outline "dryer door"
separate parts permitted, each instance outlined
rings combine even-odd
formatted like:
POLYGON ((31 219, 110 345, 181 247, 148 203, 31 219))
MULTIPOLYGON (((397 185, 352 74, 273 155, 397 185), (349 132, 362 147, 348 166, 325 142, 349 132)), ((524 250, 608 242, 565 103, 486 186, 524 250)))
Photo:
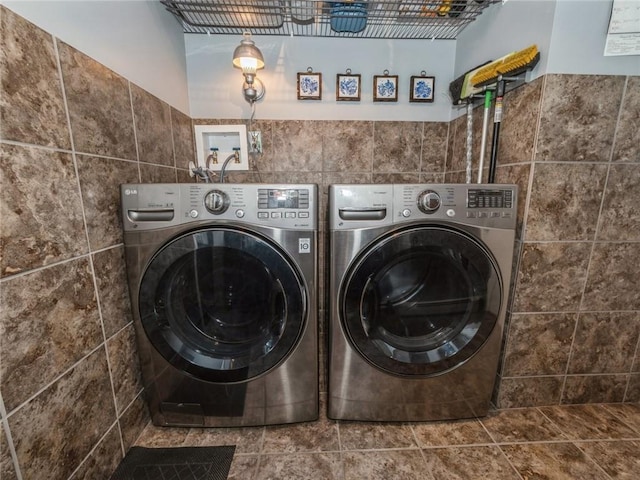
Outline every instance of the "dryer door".
POLYGON ((340 301, 343 326, 352 344, 370 363, 388 373, 406 376, 426 376, 440 374, 465 362, 482 346, 496 325, 502 298, 500 275, 493 257, 481 243, 465 232, 445 226, 419 226, 393 231, 368 247, 354 262, 348 272, 340 292, 340 301))
POLYGON ((238 228, 220 227, 194 231, 174 239, 157 252, 145 270, 140 286, 139 303, 141 322, 148 338, 160 354, 173 366, 200 379, 218 383, 241 382, 265 373, 283 361, 296 345, 304 327, 307 315, 307 294, 298 270, 282 250, 271 241, 255 233, 238 228))

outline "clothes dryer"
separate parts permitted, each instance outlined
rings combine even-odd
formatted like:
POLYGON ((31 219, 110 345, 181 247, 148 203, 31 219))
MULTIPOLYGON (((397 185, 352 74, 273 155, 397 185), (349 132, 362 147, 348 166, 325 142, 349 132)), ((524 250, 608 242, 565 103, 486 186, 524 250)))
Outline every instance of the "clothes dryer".
POLYGON ((317 306, 317 186, 312 184, 127 184, 121 186, 122 212, 128 278, 145 390, 154 424, 185 426, 240 426, 288 423, 315 420, 318 416, 317 306))
POLYGON ((328 417, 335 419, 386 421, 412 421, 466 418, 487 414, 496 377, 509 290, 515 239, 517 186, 513 185, 443 184, 398 184, 394 185, 331 185, 329 192, 329 366, 328 417))

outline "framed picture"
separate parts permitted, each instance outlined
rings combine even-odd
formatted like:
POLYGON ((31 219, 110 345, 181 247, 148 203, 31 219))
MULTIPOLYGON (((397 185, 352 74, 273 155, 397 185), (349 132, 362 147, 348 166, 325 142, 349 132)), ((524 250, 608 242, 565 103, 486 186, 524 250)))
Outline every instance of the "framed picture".
POLYGON ((435 77, 422 75, 420 76, 411 76, 410 85, 410 102, 434 102, 434 95, 435 77))
POLYGON ((398 99, 398 75, 388 75, 388 71, 385 70, 384 75, 374 75, 373 86, 373 102, 396 102, 398 99))
POLYGON ((360 101, 361 87, 361 74, 352 74, 348 69, 346 74, 337 74, 336 79, 336 101, 360 101))
POLYGON ((310 69, 306 72, 299 72, 297 75, 297 96, 298 100, 321 100, 322 94, 322 77, 321 73, 315 73, 310 69))

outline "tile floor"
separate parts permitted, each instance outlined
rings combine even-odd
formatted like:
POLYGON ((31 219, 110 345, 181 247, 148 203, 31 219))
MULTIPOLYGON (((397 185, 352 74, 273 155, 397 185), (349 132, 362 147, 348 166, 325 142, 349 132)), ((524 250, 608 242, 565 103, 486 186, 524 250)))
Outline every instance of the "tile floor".
POLYGON ((203 429, 147 427, 135 444, 142 446, 236 445, 236 451, 228 480, 468 480, 599 479, 640 479, 640 404, 590 404, 497 410, 480 419, 441 422, 389 423, 337 422, 322 418, 316 422, 284 426, 231 429, 203 429))

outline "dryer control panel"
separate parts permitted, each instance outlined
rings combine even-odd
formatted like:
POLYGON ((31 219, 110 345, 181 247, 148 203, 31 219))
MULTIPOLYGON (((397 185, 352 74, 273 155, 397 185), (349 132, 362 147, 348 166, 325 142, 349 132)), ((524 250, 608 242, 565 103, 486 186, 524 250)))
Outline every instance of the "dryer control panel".
POLYGON ((399 221, 425 219, 446 219, 472 225, 499 228, 514 228, 516 224, 517 211, 516 207, 517 185, 478 184, 397 184, 394 187, 394 220, 399 221))
POLYGON ((299 230, 317 230, 317 184, 260 184, 202 183, 200 184, 126 184, 121 186, 123 222, 125 231, 134 230, 146 230, 199 221, 231 221, 277 228, 287 228, 299 230))
POLYGON ((510 229, 515 228, 517 217, 517 185, 482 184, 359 184, 357 185, 331 185, 329 192, 329 213, 330 229, 344 229, 376 227, 391 224, 421 220, 444 220, 485 227, 510 229))

